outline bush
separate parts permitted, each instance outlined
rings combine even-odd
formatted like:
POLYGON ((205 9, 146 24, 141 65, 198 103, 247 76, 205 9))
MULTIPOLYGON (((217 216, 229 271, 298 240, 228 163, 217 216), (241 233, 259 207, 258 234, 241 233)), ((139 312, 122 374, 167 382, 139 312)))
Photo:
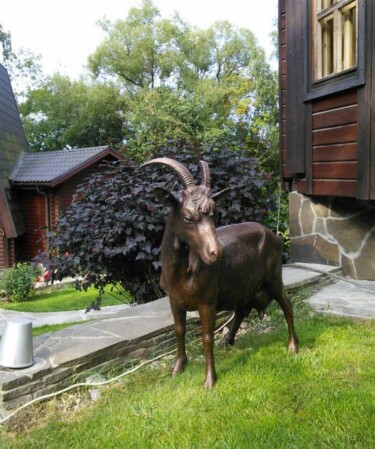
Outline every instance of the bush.
POLYGON ((38 269, 35 265, 31 265, 26 263, 18 263, 16 267, 5 270, 0 277, 0 291, 4 293, 9 300, 15 302, 22 302, 32 300, 35 294, 35 280, 38 276, 40 274, 38 269))
MULTIPOLYGON (((118 282, 135 297, 137 304, 153 300, 164 294, 159 288, 160 265, 159 261, 160 247, 168 209, 157 203, 153 191, 154 184, 160 184, 173 191, 181 189, 178 179, 169 169, 152 166, 138 172, 135 162, 128 161, 120 163, 110 163, 104 172, 92 176, 85 185, 77 190, 75 200, 60 218, 57 234, 48 234, 49 260, 42 260, 50 271, 56 270, 57 279, 75 274, 84 276, 84 283, 78 283, 78 287, 86 288, 91 284, 102 290, 105 285, 118 282)), ((269 210, 275 209, 274 183, 270 175, 257 171, 256 161, 240 151, 226 148, 194 150, 180 142, 161 150, 157 156, 166 156, 174 158, 185 164, 199 183, 198 162, 202 158, 210 164, 213 191, 218 191, 227 187, 232 188, 229 200, 219 208, 218 225, 248 221, 264 222, 269 210)))

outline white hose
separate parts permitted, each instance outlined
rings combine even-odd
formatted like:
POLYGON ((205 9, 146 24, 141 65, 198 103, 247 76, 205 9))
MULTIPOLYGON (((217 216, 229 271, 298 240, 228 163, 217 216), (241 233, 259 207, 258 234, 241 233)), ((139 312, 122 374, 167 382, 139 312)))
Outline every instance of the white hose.
MULTIPOLYGON (((133 373, 139 369, 162 358, 175 352, 176 348, 167 352, 157 356, 150 360, 146 361, 127 371, 106 381, 94 382, 84 382, 71 385, 63 389, 34 399, 24 404, 17 409, 13 412, 4 418, 0 419, 0 425, 4 424, 8 420, 24 409, 37 402, 48 399, 67 392, 75 388, 84 387, 91 386, 89 387, 99 386, 103 386, 111 383, 121 378, 133 373)), ((215 334, 219 332, 226 326, 230 323, 234 316, 232 313, 232 316, 221 326, 216 330, 215 329, 215 334)), ((193 341, 197 341, 197 339, 193 341)))

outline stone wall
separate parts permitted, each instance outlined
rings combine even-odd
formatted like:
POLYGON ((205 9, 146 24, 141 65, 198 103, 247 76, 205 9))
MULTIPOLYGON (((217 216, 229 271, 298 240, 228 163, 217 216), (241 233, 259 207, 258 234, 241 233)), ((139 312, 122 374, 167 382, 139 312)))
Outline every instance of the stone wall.
POLYGON ((344 275, 356 279, 375 280, 375 206, 367 202, 362 202, 347 198, 308 197, 294 192, 289 195, 289 216, 292 260, 313 263, 320 263, 341 266, 344 275))

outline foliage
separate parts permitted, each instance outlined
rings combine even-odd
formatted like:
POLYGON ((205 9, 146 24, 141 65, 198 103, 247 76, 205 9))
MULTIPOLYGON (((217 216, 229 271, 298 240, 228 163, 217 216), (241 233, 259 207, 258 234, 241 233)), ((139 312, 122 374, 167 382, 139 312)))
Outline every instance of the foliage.
POLYGON ((82 79, 72 82, 68 77, 57 74, 50 78, 39 88, 29 92, 26 99, 19 107, 25 130, 31 149, 36 151, 45 150, 58 150, 67 146, 74 147, 85 147, 105 145, 120 146, 123 138, 122 129, 123 102, 119 90, 113 84, 87 83, 82 79))
POLYGON ((2 24, 0 24, 0 42, 2 46, 2 52, 3 60, 5 61, 10 57, 12 48, 11 37, 10 33, 4 30, 4 28, 2 24))
MULTIPOLYGON (((110 164, 104 173, 94 175, 77 192, 76 198, 72 205, 60 218, 57 233, 49 235, 50 260, 42 262, 57 270, 57 277, 75 274, 85 275, 84 288, 93 283, 99 290, 109 283, 118 282, 133 295, 138 303, 150 301, 162 295, 158 283, 160 267, 159 260, 160 246, 168 209, 156 203, 153 192, 153 184, 160 183, 173 190, 179 189, 178 178, 171 171, 150 167, 137 172, 135 163, 128 161, 124 163, 110 164)), ((264 221, 268 210, 274 208, 275 199, 271 192, 272 182, 269 175, 257 172, 255 161, 240 151, 227 148, 210 148, 202 149, 198 152, 181 142, 175 142, 174 146, 165 147, 157 154, 173 157, 187 165, 198 181, 198 160, 203 158, 210 164, 213 190, 220 190, 227 187, 233 188, 230 197, 226 205, 219 210, 218 225, 252 220, 260 222, 264 221)))
POLYGON ((364 449, 375 447, 374 360, 375 320, 352 320, 315 314, 302 305, 295 308, 301 343, 299 355, 294 356, 287 354, 285 320, 273 318, 269 321, 250 320, 250 333, 239 338, 234 347, 226 350, 215 347, 216 359, 219 381, 214 391, 205 391, 203 386, 204 359, 200 342, 187 344, 190 362, 182 375, 173 378, 170 373, 171 359, 167 357, 100 390, 102 396, 97 402, 87 401, 88 393, 76 390, 74 396, 76 407, 61 407, 68 397, 63 395, 59 401, 39 404, 26 410, 0 429, 0 439, 7 449, 23 449, 45 447, 52 449, 67 447, 72 449, 91 447, 146 449, 163 448, 195 449, 202 448, 225 449, 268 449, 272 448, 305 449, 364 449), (88 406, 79 408, 86 400, 88 406))
POLYGON ((19 263, 13 268, 9 268, 2 273, 0 277, 0 292, 3 291, 9 300, 15 302, 21 302, 33 299, 35 292, 35 281, 40 272, 35 265, 24 263, 19 263))
POLYGON ((289 210, 288 193, 281 190, 281 187, 279 183, 278 188, 277 197, 277 208, 269 210, 268 214, 265 220, 265 225, 278 235, 283 241, 284 248, 283 249, 283 263, 286 263, 290 261, 290 247, 289 224, 289 210))
POLYGON ((126 98, 129 114, 124 115, 124 138, 131 153, 143 158, 154 151, 155 147, 172 139, 190 139, 191 144, 215 144, 222 139, 235 138, 240 141, 259 158, 277 159, 278 89, 277 77, 266 61, 264 52, 257 44, 253 33, 249 30, 235 27, 228 22, 218 22, 205 30, 198 29, 187 24, 177 16, 172 19, 163 19, 151 1, 145 0, 140 8, 132 8, 127 18, 112 23, 107 20, 101 23, 107 37, 89 59, 89 67, 95 76, 102 80, 117 80, 127 92, 126 98))
POLYGON ((38 87, 43 78, 41 64, 40 65, 41 56, 33 54, 30 50, 22 48, 18 49, 14 49, 12 45, 11 33, 4 30, 3 24, 0 24, 0 41, 2 49, 0 47, 0 56, 2 53, 1 63, 5 66, 12 81, 12 88, 15 95, 19 101, 24 99, 27 92, 38 87))
POLYGON ((30 90, 20 106, 21 115, 31 148, 37 150, 49 150, 60 149, 66 146, 77 147, 109 144, 119 148, 123 147, 131 157, 142 160, 155 153, 155 149, 171 140, 182 139, 189 142, 191 146, 218 145, 222 140, 234 139, 259 159, 269 162, 268 169, 276 169, 278 130, 278 86, 276 74, 269 65, 251 30, 239 28, 225 21, 216 23, 206 29, 199 29, 184 22, 180 17, 164 18, 150 0, 144 0, 140 7, 130 9, 126 19, 116 21, 102 20, 100 24, 105 34, 104 40, 89 58, 88 67, 94 79, 82 78, 76 82, 58 74, 45 80, 37 88, 30 90))

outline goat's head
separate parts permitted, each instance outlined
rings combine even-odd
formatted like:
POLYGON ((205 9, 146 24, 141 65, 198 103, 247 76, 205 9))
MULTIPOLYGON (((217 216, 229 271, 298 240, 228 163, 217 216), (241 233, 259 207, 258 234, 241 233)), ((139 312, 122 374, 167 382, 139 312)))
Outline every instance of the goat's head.
POLYGON ((142 165, 142 167, 152 164, 161 164, 169 167, 176 173, 183 185, 183 190, 179 195, 175 195, 166 189, 159 187, 154 188, 155 195, 160 202, 170 206, 172 210, 171 215, 172 219, 168 221, 168 225, 173 227, 172 231, 175 237, 174 244, 174 249, 179 251, 181 243, 188 245, 190 253, 189 258, 189 271, 194 272, 198 267, 200 258, 206 265, 211 265, 220 259, 222 251, 221 246, 217 238, 215 226, 215 217, 216 205, 219 200, 226 196, 230 189, 226 189, 215 194, 211 194, 211 180, 208 164, 204 161, 199 162, 201 172, 202 182, 200 185, 196 185, 192 175, 188 169, 182 164, 172 159, 163 157, 151 160, 142 165))

